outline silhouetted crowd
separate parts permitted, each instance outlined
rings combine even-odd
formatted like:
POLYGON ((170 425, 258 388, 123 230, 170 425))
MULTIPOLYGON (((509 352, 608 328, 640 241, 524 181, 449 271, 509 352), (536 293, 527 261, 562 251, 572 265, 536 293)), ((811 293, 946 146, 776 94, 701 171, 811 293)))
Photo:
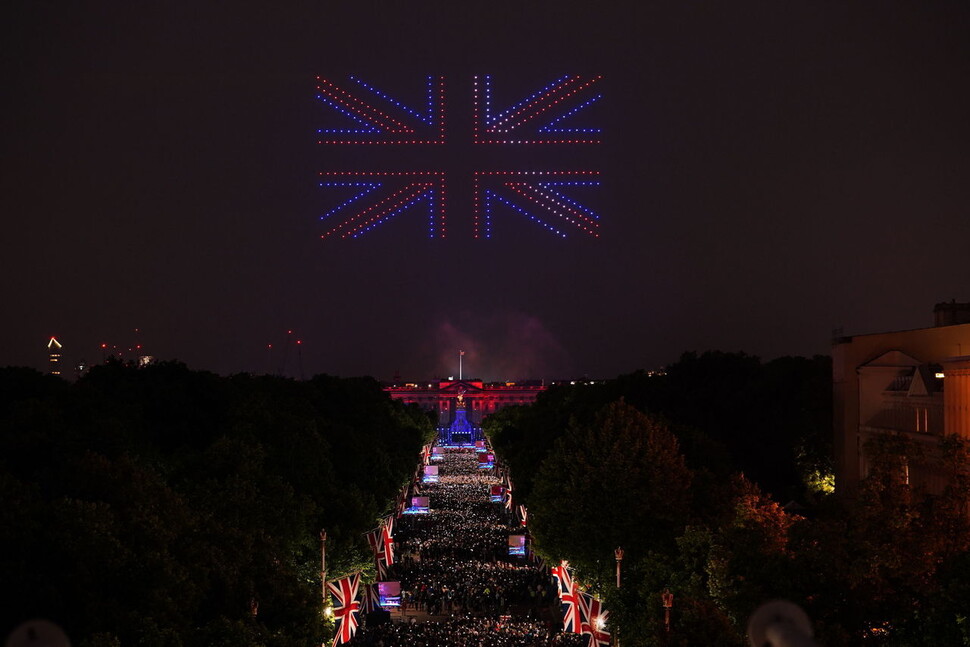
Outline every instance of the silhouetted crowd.
POLYGON ((559 631, 560 621, 549 613, 558 597, 551 577, 525 557, 508 556, 508 535, 524 532, 501 502, 490 502, 491 487, 502 483, 494 469, 480 469, 475 451, 449 449, 439 462, 439 482, 419 484, 420 494, 429 497, 431 513, 427 515, 406 515, 399 519, 395 531, 397 561, 391 575, 401 582, 404 621, 362 626, 351 643, 377 647, 569 647, 587 644, 588 638, 559 631), (437 617, 448 616, 447 620, 418 622, 415 618, 405 619, 408 611, 437 617))
POLYGON ((408 592, 407 600, 413 608, 423 610, 432 615, 457 612, 506 614, 513 608, 537 615, 541 607, 552 603, 556 596, 555 589, 548 577, 534 567, 513 565, 503 562, 460 561, 449 558, 417 563, 398 571, 403 589, 408 592))
POLYGON ((425 517, 413 517, 398 525, 403 526, 398 532, 402 539, 395 538, 400 563, 407 564, 414 562, 450 558, 461 560, 493 561, 504 557, 503 552, 507 552, 507 539, 510 528, 504 523, 497 523, 489 519, 486 511, 471 510, 464 512, 435 509, 433 516, 425 517))
POLYGON ((535 621, 507 620, 467 616, 453 618, 443 621, 432 621, 417 623, 389 623, 359 631, 352 644, 372 647, 570 647, 581 647, 587 644, 588 637, 577 634, 552 633, 541 623, 535 621))

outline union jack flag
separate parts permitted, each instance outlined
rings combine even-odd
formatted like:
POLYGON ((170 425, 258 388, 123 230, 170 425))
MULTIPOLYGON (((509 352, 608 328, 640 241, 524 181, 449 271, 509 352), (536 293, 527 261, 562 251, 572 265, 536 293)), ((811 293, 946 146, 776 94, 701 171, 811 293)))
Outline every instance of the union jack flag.
POLYGON ((445 175, 439 172, 319 172, 319 187, 346 191, 349 197, 319 217, 323 222, 344 216, 344 212, 353 212, 321 235, 321 239, 340 234, 341 238, 357 238, 389 220, 423 206, 431 238, 445 237, 445 175), (348 208, 366 196, 370 196, 367 201, 352 209, 348 208))
POLYGON ((530 549, 528 553, 529 558, 543 574, 549 571, 545 563, 539 555, 530 549))
POLYGON ((379 527, 365 534, 365 535, 374 557, 380 581, 387 577, 387 567, 394 564, 394 545, 393 532, 395 517, 393 514, 383 519, 379 527))
POLYGON ((564 75, 503 110, 493 106, 492 80, 490 75, 474 76, 473 84, 475 101, 474 112, 475 125, 474 138, 475 143, 502 144, 558 144, 599 143, 600 128, 573 128, 571 122, 576 114, 585 111, 598 102, 603 97, 592 87, 603 78, 599 76, 564 75))
POLYGON ((400 493, 398 500, 396 511, 396 517, 400 518, 404 513, 407 507, 407 498, 408 492, 406 488, 400 493))
POLYGON ((505 493, 506 496, 504 504, 505 508, 511 512, 513 509, 513 499, 512 492, 511 481, 508 482, 505 493))
POLYGON ((518 507, 519 515, 521 520, 521 524, 523 527, 527 526, 528 511, 525 505, 520 504, 518 507))
POLYGON ((358 617, 360 605, 357 599, 360 580, 360 572, 334 582, 328 582, 327 587, 334 599, 333 612, 336 624, 336 632, 332 646, 349 642, 356 631, 359 621, 358 617))
POLYGON ((400 99, 357 76, 350 75, 339 85, 324 77, 317 77, 316 98, 324 107, 324 127, 317 129, 320 144, 441 144, 445 141, 444 112, 444 77, 427 76, 424 84, 415 84, 417 103, 400 99))
POLYGON ((557 586, 557 596, 561 599, 563 592, 563 579, 569 577, 567 570, 569 562, 563 561, 559 564, 561 565, 553 566, 550 570, 551 575, 555 578, 557 586))
POLYGON ((604 647, 610 644, 610 633, 605 628, 609 612, 603 609, 601 601, 585 593, 580 593, 580 600, 582 607, 582 614, 581 633, 590 635, 587 647, 604 647))
POLYGON ((373 554, 378 574, 378 579, 383 580, 387 577, 387 565, 384 553, 384 540, 383 525, 371 531, 365 533, 367 540, 373 554))
POLYGON ((553 567, 552 572, 558 583, 559 595, 562 605, 564 632, 582 633, 583 612, 581 594, 576 583, 572 578, 568 570, 568 562, 563 561, 559 567, 553 567))
POLYGON ((558 237, 565 238, 572 233, 580 233, 595 238, 599 237, 599 215, 585 204, 576 198, 574 194, 600 185, 598 171, 487 171, 474 173, 474 234, 476 238, 490 238, 493 230, 493 222, 498 212, 516 214, 532 222, 558 237))
POLYGON ((395 564, 394 557, 394 544, 393 533, 395 517, 396 516, 392 515, 385 518, 382 524, 382 557, 387 566, 395 564))
POLYGON ((377 583, 373 583, 364 585, 363 592, 363 596, 364 608, 366 613, 371 613, 382 608, 380 604, 378 585, 377 583))
MULTIPOLYGON (((499 145, 571 145, 600 144, 602 113, 598 112, 600 76, 567 74, 519 94, 505 79, 493 87, 491 75, 473 76, 472 143, 499 145)), ((325 145, 355 144, 446 145, 445 84, 442 76, 428 76, 417 82, 408 81, 401 89, 411 94, 406 97, 353 75, 337 81, 317 76, 316 98, 323 107, 317 141, 325 145)), ((331 195, 330 208, 319 216, 325 222, 321 238, 338 235, 342 238, 359 238, 391 220, 426 220, 429 238, 446 238, 446 174, 442 169, 452 161, 447 155, 425 171, 349 171, 320 173, 319 186, 331 195)), ((589 204, 586 187, 599 187, 598 171, 482 171, 473 172, 474 195, 458 197, 474 216, 474 238, 491 238, 493 218, 508 217, 530 221, 547 232, 562 238, 576 234, 599 237, 599 216, 589 204)), ((455 184, 466 185, 464 178, 455 184)))

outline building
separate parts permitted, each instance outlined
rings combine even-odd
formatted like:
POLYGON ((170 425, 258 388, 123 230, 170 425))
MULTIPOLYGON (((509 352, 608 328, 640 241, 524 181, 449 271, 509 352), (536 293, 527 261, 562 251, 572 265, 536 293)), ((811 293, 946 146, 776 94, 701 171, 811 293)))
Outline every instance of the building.
POLYGON ((833 340, 834 459, 837 493, 852 495, 869 470, 865 443, 875 435, 887 432, 904 435, 922 445, 926 459, 922 464, 906 466, 902 479, 931 493, 940 493, 946 484, 944 472, 933 465, 939 457, 939 440, 953 433, 970 441, 970 304, 951 303, 937 304, 934 310, 936 325, 929 328, 842 337, 833 340))
POLYGON ((449 426, 455 419, 461 401, 464 405, 468 422, 475 427, 480 426, 484 417, 507 406, 532 404, 540 393, 547 389, 540 381, 487 383, 474 379, 459 379, 385 386, 384 390, 395 400, 400 400, 407 404, 415 404, 423 409, 437 414, 439 427, 449 426))
POLYGON ((48 373, 51 375, 61 375, 60 367, 61 353, 62 345, 56 338, 52 336, 47 344, 48 352, 48 373))

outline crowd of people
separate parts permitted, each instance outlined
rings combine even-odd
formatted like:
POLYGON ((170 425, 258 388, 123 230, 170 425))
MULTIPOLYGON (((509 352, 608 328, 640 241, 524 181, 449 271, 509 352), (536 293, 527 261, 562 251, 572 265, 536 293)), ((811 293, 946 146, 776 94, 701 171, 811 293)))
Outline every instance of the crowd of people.
POLYGON ((502 483, 494 468, 481 468, 475 450, 451 448, 438 460, 439 476, 438 482, 417 484, 420 494, 430 498, 430 512, 426 515, 405 515, 396 523, 395 534, 397 562, 391 569, 390 578, 401 582, 402 610, 393 614, 394 622, 364 622, 351 644, 378 647, 575 647, 586 644, 584 637, 560 632, 556 586, 549 573, 525 556, 508 555, 509 536, 525 532, 503 503, 490 501, 491 488, 502 483))
POLYGON ((581 647, 586 645, 586 639, 578 634, 556 633, 550 632, 539 622, 486 617, 462 616, 439 621, 430 620, 425 622, 387 623, 363 629, 356 635, 353 644, 371 647, 554 647, 581 647))
POLYGON ((549 583, 549 578, 538 569, 528 565, 513 565, 499 560, 488 562, 473 560, 462 561, 450 558, 415 563, 397 571, 410 608, 421 609, 432 615, 440 614, 443 606, 445 612, 496 613, 505 614, 513 610, 537 617, 541 610, 551 604, 556 596, 555 588, 549 583))
POLYGON ((435 509, 431 516, 409 516, 399 527, 395 541, 399 561, 406 564, 427 560, 446 559, 493 561, 500 558, 508 535, 508 528, 506 524, 487 520, 487 510, 471 509, 462 512, 445 509, 435 509))

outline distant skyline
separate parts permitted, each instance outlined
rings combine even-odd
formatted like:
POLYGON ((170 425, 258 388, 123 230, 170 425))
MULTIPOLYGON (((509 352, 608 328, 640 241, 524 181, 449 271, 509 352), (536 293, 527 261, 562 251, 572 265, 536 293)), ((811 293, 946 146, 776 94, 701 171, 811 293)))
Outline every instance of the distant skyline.
MULTIPOLYGON (((970 301, 970 181, 970 8, 964 3, 857 2, 846 5, 749 1, 728 4, 495 2, 475 9, 451 2, 233 3, 230 11, 215 3, 42 3, 14 0, 0 29, 6 94, 0 167, 0 205, 4 218, 0 364, 45 369, 50 336, 63 343, 63 373, 78 360, 101 361, 101 346, 143 346, 144 353, 220 373, 277 371, 288 329, 300 340, 303 372, 423 379, 457 374, 457 350, 466 349, 465 374, 488 379, 603 377, 670 364, 686 351, 742 351, 765 358, 829 353, 834 328, 848 335, 931 326, 938 301, 970 301), (345 80, 349 74, 407 94, 410 78, 445 77, 449 146, 329 146, 316 144, 326 108, 315 99, 316 76, 345 80), (594 118, 604 127, 596 146, 472 144, 471 79, 486 73, 505 94, 495 105, 567 74, 602 77, 594 118), (448 173, 448 239, 430 240, 418 214, 400 215, 359 240, 321 239, 334 197, 318 187, 318 173, 348 170, 441 170, 448 173), (598 170, 600 187, 583 195, 600 215, 598 237, 555 237, 497 201, 493 239, 472 238, 472 172, 482 169, 539 170, 598 170)), ((300 376, 297 355, 288 355, 286 374, 300 376)))

